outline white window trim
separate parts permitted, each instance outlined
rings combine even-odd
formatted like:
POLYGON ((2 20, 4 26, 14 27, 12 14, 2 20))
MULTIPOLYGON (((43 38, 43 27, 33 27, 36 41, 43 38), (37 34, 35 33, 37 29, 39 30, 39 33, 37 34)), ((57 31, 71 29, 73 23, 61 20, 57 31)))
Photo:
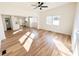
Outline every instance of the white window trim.
POLYGON ((46 20, 46 24, 50 25, 59 26, 60 24, 60 16, 52 16, 48 16, 46 20), (55 24, 54 18, 57 17, 59 19, 58 24, 57 23, 56 25, 57 21, 56 22, 55 24))

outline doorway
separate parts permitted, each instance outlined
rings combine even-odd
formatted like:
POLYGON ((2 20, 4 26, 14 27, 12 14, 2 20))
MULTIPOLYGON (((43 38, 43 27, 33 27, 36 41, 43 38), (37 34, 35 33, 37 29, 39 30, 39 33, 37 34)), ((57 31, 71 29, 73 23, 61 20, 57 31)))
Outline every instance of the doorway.
POLYGON ((38 29, 38 18, 36 16, 33 16, 29 17, 29 22, 31 23, 29 23, 31 28, 35 28, 38 29))
POLYGON ((6 28, 7 30, 11 30, 11 25, 10 18, 5 18, 6 28))
POLYGON ((5 31, 12 30, 12 21, 11 23, 12 19, 11 21, 11 16, 7 15, 2 15, 2 19, 4 30, 5 31))

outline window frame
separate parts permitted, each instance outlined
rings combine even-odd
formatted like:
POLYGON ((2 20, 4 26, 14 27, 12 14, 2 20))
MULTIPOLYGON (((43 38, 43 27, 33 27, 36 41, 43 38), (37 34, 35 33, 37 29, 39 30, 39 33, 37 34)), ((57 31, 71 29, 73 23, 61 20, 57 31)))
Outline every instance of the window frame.
POLYGON ((50 25, 59 26, 60 24, 60 16, 48 16, 46 20, 46 24, 50 25), (56 21, 55 18, 58 18, 56 21), (58 23, 58 24, 55 23, 59 22, 58 23))

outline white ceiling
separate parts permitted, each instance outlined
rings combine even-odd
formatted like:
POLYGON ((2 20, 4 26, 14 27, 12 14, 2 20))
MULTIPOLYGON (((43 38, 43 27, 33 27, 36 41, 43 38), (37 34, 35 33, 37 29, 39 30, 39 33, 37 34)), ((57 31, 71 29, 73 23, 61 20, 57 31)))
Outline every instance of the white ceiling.
POLYGON ((38 11, 43 11, 53 8, 64 5, 65 4, 71 3, 69 2, 43 2, 46 4, 43 4, 48 6, 48 8, 43 8, 42 10, 38 9, 40 8, 34 9, 36 7, 31 5, 34 5, 38 2, 34 2, 30 3, 32 2, 28 3, 24 3, 25 5, 28 4, 26 5, 30 7, 28 8, 32 8, 30 9, 38 11))
POLYGON ((39 8, 35 9, 34 10, 35 6, 31 6, 33 5, 37 3, 38 2, 0 2, 0 14, 5 14, 12 15, 16 15, 20 16, 18 15, 23 16, 32 15, 36 15, 40 13, 41 12, 43 12, 52 8, 55 8, 59 6, 63 6, 65 4, 72 3, 70 2, 45 2, 45 5, 49 6, 47 7, 49 8, 45 8, 41 10, 39 8))
POLYGON ((43 8, 43 10, 38 9, 40 8, 34 9, 36 7, 31 5, 34 5, 38 2, 0 2, 0 5, 4 4, 2 5, 6 6, 10 6, 9 5, 13 7, 17 7, 18 8, 19 7, 23 9, 33 10, 38 11, 42 11, 46 10, 57 7, 58 6, 65 5, 63 4, 68 4, 70 2, 45 2, 45 4, 43 4, 48 6, 48 8, 43 8))

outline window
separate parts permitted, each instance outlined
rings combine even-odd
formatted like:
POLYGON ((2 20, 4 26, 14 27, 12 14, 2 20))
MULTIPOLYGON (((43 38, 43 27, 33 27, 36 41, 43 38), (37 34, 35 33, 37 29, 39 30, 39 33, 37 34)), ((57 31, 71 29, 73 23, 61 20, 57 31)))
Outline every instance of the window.
POLYGON ((59 25, 60 17, 61 16, 49 16, 48 15, 46 24, 50 25, 54 25, 58 26, 59 25))
POLYGON ((52 16, 48 16, 47 19, 47 24, 50 25, 52 24, 52 16))
POLYGON ((60 17, 58 16, 53 16, 53 25, 57 25, 58 26, 59 25, 59 21, 60 17))
POLYGON ((28 22, 28 18, 25 18, 25 21, 28 22))

